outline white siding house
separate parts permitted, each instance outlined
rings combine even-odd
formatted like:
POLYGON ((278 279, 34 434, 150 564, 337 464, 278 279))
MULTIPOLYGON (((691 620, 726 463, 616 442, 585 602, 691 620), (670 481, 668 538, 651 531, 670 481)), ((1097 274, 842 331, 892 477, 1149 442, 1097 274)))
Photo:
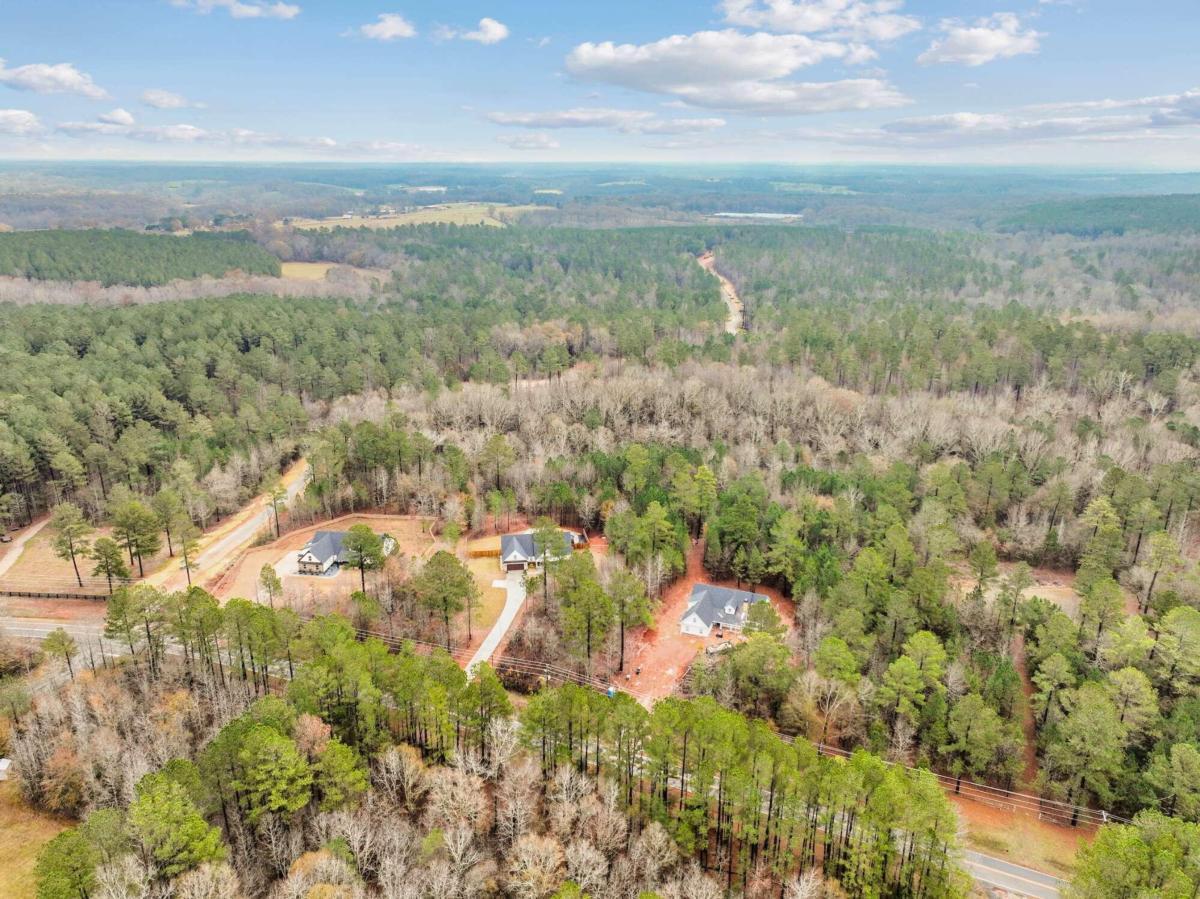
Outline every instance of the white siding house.
POLYGON ((680 627, 682 633, 694 636, 709 637, 715 629, 721 632, 725 630, 740 631, 744 626, 749 606, 757 602, 769 601, 765 595, 705 584, 696 584, 691 591, 688 608, 681 619, 680 627))

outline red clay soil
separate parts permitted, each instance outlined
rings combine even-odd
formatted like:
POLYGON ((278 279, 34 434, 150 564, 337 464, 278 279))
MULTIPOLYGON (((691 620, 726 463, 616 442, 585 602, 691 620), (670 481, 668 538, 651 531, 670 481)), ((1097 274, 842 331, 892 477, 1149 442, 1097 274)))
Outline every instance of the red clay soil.
MULTIPOLYGON (((1053 858, 1071 860, 1082 843, 1090 842, 1096 831, 1094 827, 1084 826, 1073 827, 1055 824, 1041 819, 1032 814, 1017 812, 958 796, 948 789, 946 795, 953 803, 968 826, 968 831, 977 834, 1002 834, 1011 835, 1013 843, 1040 847, 1042 857, 1011 857, 1011 861, 1061 877, 1067 872, 1049 861, 1053 858)), ((995 847, 988 845, 984 850, 992 854, 1000 854, 995 847)))
POLYGON ((1014 664, 1020 677, 1023 696, 1021 726, 1024 737, 1023 754, 1025 763, 1021 778, 1022 782, 1027 786, 1033 783, 1038 773, 1036 738, 1036 727, 1032 705, 1034 687, 1029 674, 1024 634, 1019 628, 1014 637, 1012 648, 1012 656, 1014 664))
MULTIPOLYGON (((671 695, 698 653, 707 645, 714 645, 729 640, 734 643, 741 638, 727 632, 724 639, 713 636, 703 638, 682 634, 679 628, 693 586, 699 582, 737 588, 738 584, 731 580, 715 580, 703 568, 704 542, 697 539, 688 551, 686 572, 664 592, 652 627, 627 635, 626 674, 618 679, 619 685, 649 699, 656 699, 671 695)), ((794 616, 794 604, 774 589, 741 584, 740 589, 750 589, 768 596, 783 622, 790 630, 794 616)))
POLYGON ((0 599, 0 615, 13 618, 30 618, 60 620, 66 622, 103 623, 106 615, 107 605, 103 598, 96 600, 41 599, 31 598, 5 597, 0 599))

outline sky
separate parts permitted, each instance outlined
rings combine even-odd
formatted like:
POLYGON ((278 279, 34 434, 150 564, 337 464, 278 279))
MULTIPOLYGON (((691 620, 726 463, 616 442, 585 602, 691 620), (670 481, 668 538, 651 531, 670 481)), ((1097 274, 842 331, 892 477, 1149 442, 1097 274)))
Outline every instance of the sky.
POLYGON ((0 158, 305 161, 755 162, 1051 165, 1173 170, 1200 168, 1200 0, 697 0, 482 0, 478 2, 382 0, 0 0, 0 158))

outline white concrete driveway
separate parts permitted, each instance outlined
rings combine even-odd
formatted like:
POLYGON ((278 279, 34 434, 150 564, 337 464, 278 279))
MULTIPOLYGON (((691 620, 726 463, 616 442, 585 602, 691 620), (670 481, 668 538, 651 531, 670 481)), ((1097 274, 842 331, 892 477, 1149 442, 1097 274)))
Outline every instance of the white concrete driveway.
POLYGON ((500 615, 489 633, 466 667, 466 671, 469 677, 478 664, 489 660, 507 634, 526 598, 526 585, 524 572, 508 572, 505 577, 493 582, 493 586, 505 588, 506 592, 506 601, 500 615))

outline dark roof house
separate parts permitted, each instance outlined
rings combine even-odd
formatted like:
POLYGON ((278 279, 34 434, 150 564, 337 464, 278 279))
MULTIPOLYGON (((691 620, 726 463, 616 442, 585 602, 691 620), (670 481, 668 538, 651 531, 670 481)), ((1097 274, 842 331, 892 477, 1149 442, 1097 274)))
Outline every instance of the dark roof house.
MULTIPOLYGON (((532 532, 501 536, 500 563, 503 570, 519 571, 539 562, 541 555, 532 532)), ((584 538, 573 533, 562 531, 563 543, 561 551, 548 553, 552 559, 560 559, 570 555, 576 543, 584 538)))
POLYGON ((340 564, 346 562, 346 552, 344 548, 344 540, 347 532, 333 531, 317 531, 306 545, 298 554, 298 571, 302 574, 325 574, 335 563, 340 564))
POLYGON ((713 628, 739 630, 744 626, 749 606, 754 603, 767 600, 766 595, 706 584, 696 584, 692 589, 687 610, 681 620, 681 632, 698 636, 708 636, 713 628))

